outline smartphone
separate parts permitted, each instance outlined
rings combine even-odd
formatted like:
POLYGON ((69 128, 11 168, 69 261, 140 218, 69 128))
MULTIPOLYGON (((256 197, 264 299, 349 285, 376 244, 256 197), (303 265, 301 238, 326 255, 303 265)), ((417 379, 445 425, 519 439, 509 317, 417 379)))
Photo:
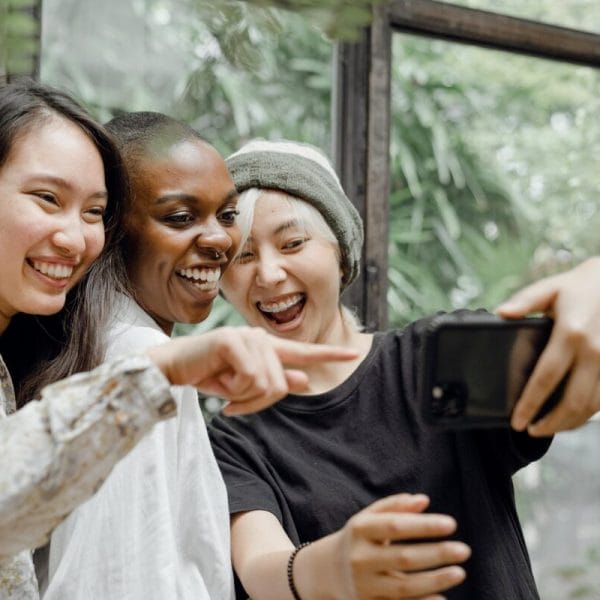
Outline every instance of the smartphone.
MULTIPOLYGON (((426 320, 421 330, 422 338, 418 387, 419 401, 425 421, 432 425, 445 428, 490 427, 509 426, 511 412, 551 334, 553 321, 547 317, 506 320, 485 311, 458 311, 437 315, 426 320)), ((563 387, 562 383, 543 406, 536 419, 547 413, 559 400, 563 387)))

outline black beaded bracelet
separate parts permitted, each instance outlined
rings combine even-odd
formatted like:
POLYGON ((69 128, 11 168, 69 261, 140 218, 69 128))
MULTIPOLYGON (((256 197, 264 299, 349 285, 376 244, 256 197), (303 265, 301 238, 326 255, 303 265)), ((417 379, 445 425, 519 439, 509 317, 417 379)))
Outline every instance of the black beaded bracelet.
POLYGON ((295 559, 299 551, 310 544, 310 542, 305 542, 296 547, 292 552, 288 560, 287 567, 287 575, 289 588, 293 596, 294 600, 302 600, 296 588, 293 577, 293 568, 295 559))

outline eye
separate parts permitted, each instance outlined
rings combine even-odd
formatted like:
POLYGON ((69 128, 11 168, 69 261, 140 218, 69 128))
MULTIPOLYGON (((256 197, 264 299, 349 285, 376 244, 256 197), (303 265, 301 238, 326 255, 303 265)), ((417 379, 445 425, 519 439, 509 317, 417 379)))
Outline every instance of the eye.
POLYGON ((227 209, 220 213, 218 217, 220 222, 224 223, 226 225, 235 225, 236 218, 239 214, 239 211, 235 209, 227 209))
POLYGON ((187 211, 182 211, 174 213, 165 216, 163 220, 170 225, 182 227, 194 222, 195 216, 191 213, 187 211))
POLYGON ((33 195, 42 200, 45 202, 53 204, 58 204, 58 200, 57 198, 53 193, 44 191, 36 191, 31 193, 33 194, 33 195))
POLYGON ((286 250, 291 250, 299 248, 307 241, 307 238, 303 237, 301 238, 295 238, 284 243, 283 245, 283 249, 286 250))
POLYGON ((106 211, 106 207, 99 205, 95 206, 86 209, 85 213, 86 217, 89 222, 96 222, 103 221, 106 211))
POLYGON ((242 264, 244 264, 249 262, 254 259, 254 255, 251 251, 247 250, 242 250, 238 255, 235 260, 235 263, 242 264))

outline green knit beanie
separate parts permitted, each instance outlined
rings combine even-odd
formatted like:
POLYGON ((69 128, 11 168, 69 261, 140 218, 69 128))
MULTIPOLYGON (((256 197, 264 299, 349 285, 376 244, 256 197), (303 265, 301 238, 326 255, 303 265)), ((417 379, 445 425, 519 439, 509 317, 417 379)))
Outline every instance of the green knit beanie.
POLYGON ((360 215, 344 192, 334 171, 324 154, 314 146, 287 141, 273 142, 261 140, 251 142, 229 157, 226 161, 235 185, 240 193, 251 188, 279 190, 309 203, 320 212, 338 240, 341 254, 342 281, 341 290, 345 289, 358 275, 363 243, 363 227, 360 215))

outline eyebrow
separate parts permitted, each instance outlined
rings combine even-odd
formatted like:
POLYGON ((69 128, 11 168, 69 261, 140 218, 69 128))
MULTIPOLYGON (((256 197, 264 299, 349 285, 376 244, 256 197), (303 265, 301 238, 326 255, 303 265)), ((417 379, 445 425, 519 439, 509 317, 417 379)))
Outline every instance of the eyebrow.
POLYGON ((70 182, 59 176, 43 173, 37 173, 27 177, 31 181, 38 182, 51 183, 58 186, 69 189, 72 189, 73 186, 70 182))
MULTIPOLYGON (((273 235, 278 235, 287 230, 296 227, 300 227, 300 221, 297 219, 290 219, 277 226, 273 232, 273 235)), ((253 236, 249 235, 246 242, 253 242, 254 240, 253 236)))
POLYGON ((300 226, 300 223, 298 219, 290 219, 277 227, 274 232, 275 235, 279 234, 289 229, 300 226))
MULTIPOLYGON (((39 173, 33 175, 28 178, 29 184, 45 183, 49 183, 62 188, 72 191, 75 189, 72 183, 62 177, 50 174, 39 173)), ((108 198, 108 194, 107 190, 100 190, 89 195, 90 198, 101 198, 105 199, 108 198)))
MULTIPOLYGON (((194 195, 187 194, 174 192, 175 193, 168 193, 156 199, 156 205, 161 205, 173 200, 177 200, 190 203, 195 202, 202 201, 200 198, 194 195)), ((222 203, 223 204, 237 198, 239 194, 236 188, 232 188, 223 198, 222 203)))
POLYGON ((225 197, 224 200, 225 202, 236 198, 239 196, 239 193, 236 188, 232 188, 225 197))

